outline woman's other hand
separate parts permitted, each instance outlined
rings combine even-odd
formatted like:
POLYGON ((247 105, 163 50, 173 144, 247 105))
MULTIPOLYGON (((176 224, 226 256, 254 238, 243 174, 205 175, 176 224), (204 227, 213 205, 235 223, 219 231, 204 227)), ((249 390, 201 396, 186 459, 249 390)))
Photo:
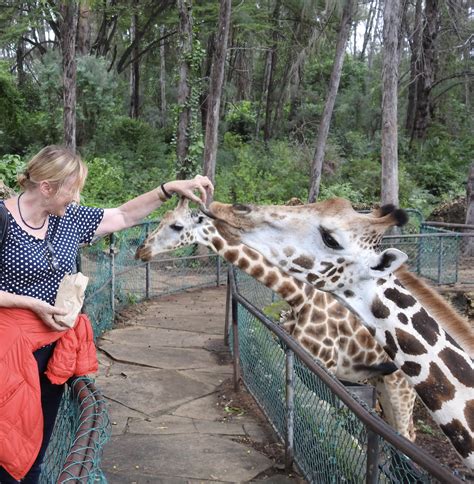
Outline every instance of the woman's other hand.
POLYGON ((214 191, 214 186, 207 176, 196 175, 195 179, 189 180, 181 180, 171 181, 164 184, 165 191, 171 194, 172 193, 176 193, 180 196, 185 197, 199 204, 206 204, 208 195, 212 195, 214 191), (199 197, 194 193, 199 189, 199 197))
POLYGON ((68 313, 63 309, 57 308, 51 305, 46 302, 40 300, 36 300, 36 302, 32 308, 32 309, 46 325, 50 328, 55 331, 65 331, 71 328, 55 321, 54 315, 65 315, 68 313))

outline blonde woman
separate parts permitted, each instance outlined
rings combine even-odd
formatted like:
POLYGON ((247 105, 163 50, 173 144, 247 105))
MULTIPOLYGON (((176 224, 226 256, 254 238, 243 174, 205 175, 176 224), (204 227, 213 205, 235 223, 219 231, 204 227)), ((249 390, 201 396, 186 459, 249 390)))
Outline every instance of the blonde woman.
MULTIPOLYGON (((11 324, 10 328, 15 328, 15 314, 31 317, 55 341, 68 329, 55 322, 54 314, 65 314, 54 307, 57 290, 61 279, 74 268, 79 244, 89 243, 93 237, 121 230, 135 225, 175 193, 199 203, 205 203, 208 193, 212 194, 213 186, 209 179, 198 175, 194 179, 170 181, 115 208, 105 209, 76 205, 87 175, 87 168, 79 156, 60 146, 47 146, 31 159, 19 180, 22 193, 5 201, 10 226, 4 246, 0 253, 0 321, 11 324)), ((51 435, 63 390, 63 385, 52 384, 44 373, 55 346, 54 342, 33 352, 38 365, 41 395, 42 416, 44 422, 40 449, 31 451, 36 455, 24 457, 23 463, 9 462, 12 451, 0 445, 0 483, 22 482, 31 484, 39 481, 41 463, 51 435)), ((14 438, 16 422, 12 418, 4 425, 4 415, 0 411, 0 441, 14 438)), ((2 371, 2 363, 14 361, 6 337, 0 340, 0 380, 9 372, 2 371)), ((11 394, 2 395, 2 389, 9 387, 10 381, 0 381, 0 405, 3 397, 7 402, 11 394)))

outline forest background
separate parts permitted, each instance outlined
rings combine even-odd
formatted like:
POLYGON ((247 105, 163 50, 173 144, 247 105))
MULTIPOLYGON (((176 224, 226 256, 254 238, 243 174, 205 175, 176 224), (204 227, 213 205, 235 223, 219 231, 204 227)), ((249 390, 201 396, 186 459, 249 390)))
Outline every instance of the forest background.
POLYGON ((466 184, 473 154, 472 82, 474 51, 474 11, 467 0, 324 0, 197 0, 112 0, 64 1, 47 0, 5 1, 0 1, 0 178, 13 188, 17 174, 29 157, 47 144, 64 143, 78 150, 89 165, 89 176, 83 195, 85 205, 114 206, 167 180, 206 172, 216 181, 215 199, 225 202, 286 203, 290 198, 311 199, 311 189, 316 197, 344 196, 359 206, 379 204, 388 178, 381 175, 385 148, 394 140, 395 148, 385 152, 386 163, 395 168, 396 194, 401 206, 420 209, 427 217, 437 204, 466 194, 466 184), (391 88, 396 101, 387 118, 391 88))

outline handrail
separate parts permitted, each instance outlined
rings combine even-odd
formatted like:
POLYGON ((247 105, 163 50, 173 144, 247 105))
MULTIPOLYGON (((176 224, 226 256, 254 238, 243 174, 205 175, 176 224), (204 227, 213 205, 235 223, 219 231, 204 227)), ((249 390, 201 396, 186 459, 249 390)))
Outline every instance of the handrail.
POLYGON ((317 375, 330 390, 336 394, 353 413, 372 431, 400 450, 441 482, 448 484, 462 483, 463 482, 443 467, 430 455, 407 439, 396 433, 379 417, 370 413, 357 401, 352 397, 341 383, 331 375, 304 349, 280 327, 271 320, 263 313, 249 302, 246 298, 239 294, 236 288, 235 273, 234 267, 230 267, 232 276, 230 277, 232 297, 263 323, 265 327, 278 336, 306 365, 311 371, 317 375))

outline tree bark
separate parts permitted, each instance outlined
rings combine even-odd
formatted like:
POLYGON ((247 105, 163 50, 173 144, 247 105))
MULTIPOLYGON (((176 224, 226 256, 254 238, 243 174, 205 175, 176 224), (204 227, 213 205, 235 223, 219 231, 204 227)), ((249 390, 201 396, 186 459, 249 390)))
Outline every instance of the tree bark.
POLYGON ((277 54, 278 28, 280 13, 281 1, 277 0, 274 11, 273 16, 274 30, 273 28, 272 38, 273 44, 269 53, 269 61, 268 86, 267 90, 264 129, 264 141, 267 142, 271 137, 271 131, 272 127, 271 125, 272 117, 273 101, 274 81, 277 59, 277 54))
POLYGON ((191 89, 189 79, 190 71, 189 58, 192 52, 192 16, 191 3, 187 0, 178 0, 178 7, 180 20, 179 27, 180 51, 181 60, 179 71, 178 100, 179 111, 177 133, 177 143, 176 150, 177 154, 178 170, 177 176, 182 179, 186 178, 187 174, 189 143, 188 131, 190 127, 191 119, 191 109, 189 105, 189 101, 191 96, 191 89))
POLYGON ((381 152, 382 164, 381 187, 381 199, 382 205, 391 204, 398 206, 399 201, 398 186, 398 127, 397 123, 398 85, 398 44, 400 21, 400 0, 393 0, 384 3, 383 46, 382 87, 382 148, 381 152))
POLYGON ((214 184, 215 173, 220 106, 224 74, 231 13, 232 0, 221 0, 220 5, 220 9, 217 39, 211 71, 208 101, 207 106, 208 107, 206 125, 204 149, 204 159, 203 172, 214 184))
POLYGON ((86 55, 90 53, 91 45, 91 32, 90 7, 88 3, 84 2, 80 2, 79 5, 78 23, 77 40, 76 52, 80 55, 86 55))
POLYGON ((139 115, 139 110, 140 98, 139 94, 140 78, 140 72, 139 51, 140 43, 138 38, 137 40, 138 24, 139 20, 137 11, 139 4, 139 0, 133 0, 133 6, 134 10, 132 15, 131 24, 131 42, 133 46, 131 53, 132 59, 130 67, 130 75, 129 86, 130 94, 129 117, 133 119, 138 119, 139 115))
MULTIPOLYGON (((469 171, 466 189, 466 222, 464 222, 468 225, 474 225, 474 163, 472 163, 469 171)), ((464 239, 465 241, 463 253, 467 256, 474 256, 474 237, 467 237, 464 239)), ((468 230, 468 232, 473 232, 472 230, 468 230)))
POLYGON ((422 37, 422 46, 420 60, 420 72, 418 76, 417 89, 417 100, 413 130, 412 139, 423 140, 425 139, 431 116, 432 107, 430 98, 433 85, 435 81, 436 73, 436 63, 437 53, 435 44, 439 28, 439 11, 438 0, 426 0, 425 3, 423 32, 422 37))
POLYGON ((315 202, 319 193, 325 150, 330 124, 340 81, 344 59, 346 45, 348 40, 352 18, 354 0, 346 0, 342 14, 336 46, 335 58, 330 78, 329 88, 323 113, 318 132, 316 147, 312 163, 308 202, 311 203, 315 202))
MULTIPOLYGON (((166 86, 166 68, 165 49, 165 45, 163 40, 160 45, 160 90, 161 112, 161 125, 163 128, 166 124, 167 118, 167 109, 166 86)), ((165 31, 164 26, 160 26, 160 37, 164 38, 165 31)))
POLYGON ((408 92, 407 110, 405 128, 407 133, 411 134, 413 132, 415 116, 415 112, 417 103, 417 79, 420 72, 420 63, 421 51, 420 53, 422 26, 421 17, 422 9, 422 0, 416 0, 415 10, 414 25, 411 34, 410 47, 411 51, 410 66, 410 82, 408 92))
POLYGON ((74 152, 76 149, 76 59, 75 55, 78 11, 77 3, 72 0, 61 2, 59 7, 61 19, 60 26, 60 38, 62 54, 63 80, 63 128, 64 144, 74 152))

